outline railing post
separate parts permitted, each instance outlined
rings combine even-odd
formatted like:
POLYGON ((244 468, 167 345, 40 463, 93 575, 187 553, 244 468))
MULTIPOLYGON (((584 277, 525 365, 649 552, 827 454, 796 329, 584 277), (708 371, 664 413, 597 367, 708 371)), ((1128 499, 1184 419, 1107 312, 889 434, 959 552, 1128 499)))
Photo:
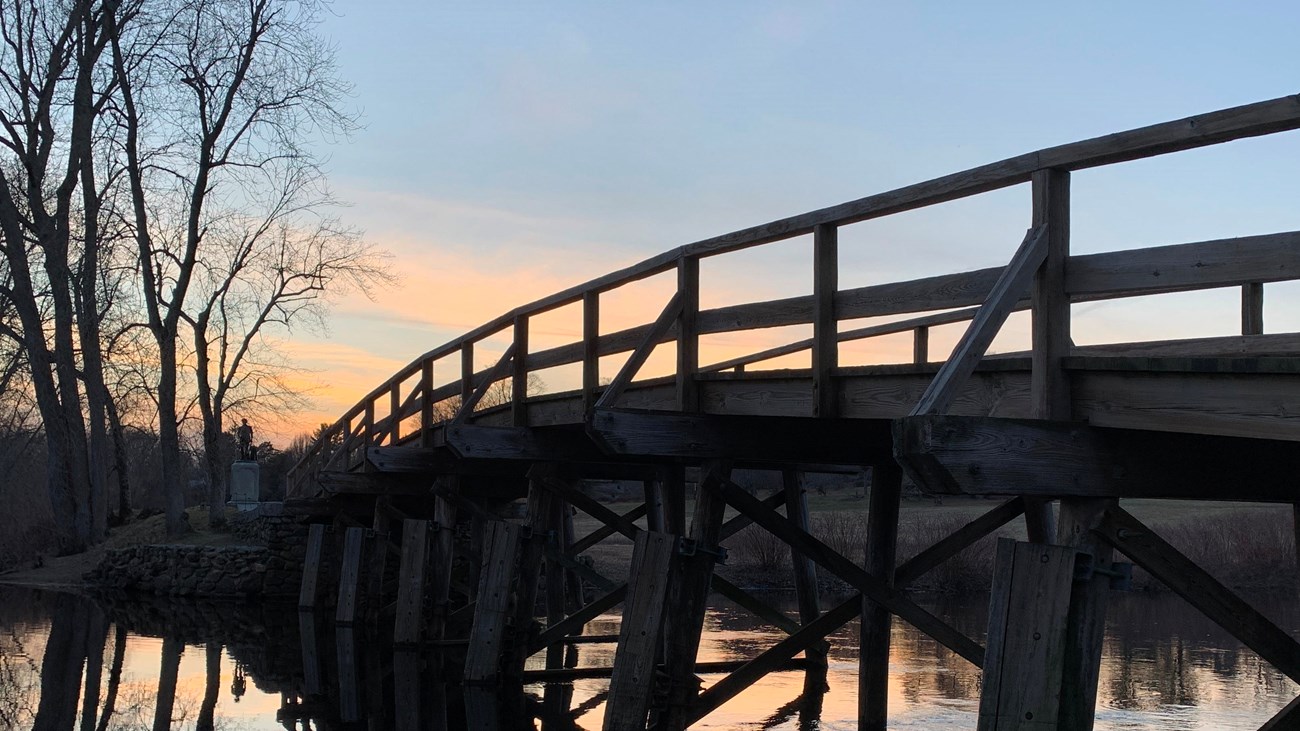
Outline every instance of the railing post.
POLYGON ((422 362, 420 389, 421 387, 421 407, 420 444, 423 448, 432 446, 431 436, 431 428, 434 418, 432 397, 434 374, 433 360, 429 359, 422 362))
POLYGON ((929 327, 923 326, 914 328, 913 332, 914 336, 913 361, 915 365, 923 365, 929 362, 929 353, 928 349, 929 335, 929 327))
POLYGON ((829 224, 821 224, 814 228, 813 294, 815 303, 814 308, 812 363, 814 398, 814 416, 832 417, 837 415, 838 398, 833 378, 833 370, 838 364, 838 322, 835 305, 835 296, 838 289, 838 261, 837 228, 829 224))
POLYGON ((401 407, 400 392, 400 381, 395 381, 390 392, 390 435, 389 446, 396 446, 400 436, 401 417, 400 416, 401 407))
POLYGON ((474 364, 474 343, 466 340, 461 346, 461 387, 460 404, 465 405, 470 399, 474 390, 473 384, 474 364))
POLYGON ((588 415, 592 410, 597 398, 596 391, 599 385, 599 291, 589 290, 583 294, 583 359, 582 363, 583 413, 588 415))
POLYGON ((698 369, 698 339, 697 322, 699 307, 699 258, 684 256, 678 260, 678 290, 682 298, 682 310, 678 320, 677 366, 676 381, 678 406, 683 411, 690 412, 699 410, 699 395, 696 377, 698 369))
POLYGON ((527 315, 517 315, 514 320, 513 332, 515 345, 512 372, 511 406, 512 422, 514 426, 528 426, 527 405, 528 364, 527 360, 528 346, 528 331, 529 319, 527 315))
POLYGON ((360 463, 364 470, 368 470, 368 450, 373 446, 376 438, 375 429, 375 404, 373 398, 369 398, 366 403, 363 420, 362 451, 360 463))
POLYGON ((1263 312, 1263 284, 1256 282, 1242 284, 1242 335, 1260 335, 1264 333, 1263 312))

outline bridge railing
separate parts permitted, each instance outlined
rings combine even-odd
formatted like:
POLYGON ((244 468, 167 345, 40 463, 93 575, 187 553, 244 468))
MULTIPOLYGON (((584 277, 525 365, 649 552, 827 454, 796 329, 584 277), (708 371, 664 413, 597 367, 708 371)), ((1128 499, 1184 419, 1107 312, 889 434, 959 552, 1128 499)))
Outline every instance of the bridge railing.
MULTIPOLYGON (((835 379, 840 342, 912 332, 914 362, 928 362, 930 328, 971 320, 1003 273, 1002 267, 847 289, 838 288, 838 229, 844 226, 1025 183, 1041 170, 1073 171, 1300 128, 1300 97, 1290 96, 1046 149, 890 191, 688 244, 517 308, 420 356, 372 391, 323 432, 289 475, 290 496, 314 494, 313 476, 320 471, 364 469, 368 447, 419 443, 428 447, 434 425, 447 420, 469 418, 493 385, 507 380, 512 424, 528 424, 528 374, 545 369, 582 363, 582 409, 614 403, 657 344, 677 341, 677 361, 674 376, 678 408, 698 409, 698 374, 743 369, 769 359, 811 350, 816 416, 835 413, 835 379), (809 295, 700 310, 700 259, 812 234, 814 291, 809 295), (678 288, 655 322, 604 334, 599 328, 601 295, 623 286, 675 270, 678 288), (699 336, 811 323, 813 337, 726 361, 699 365, 699 336), (582 339, 565 345, 530 352, 528 333, 531 318, 580 302, 582 310, 582 339), (512 344, 492 368, 475 370, 475 346, 508 333, 512 344), (600 384, 599 358, 628 352, 632 354, 608 387, 600 384), (435 387, 434 363, 459 356, 460 369, 454 381, 435 387), (840 320, 914 315, 892 323, 839 331, 840 320)), ((1060 284, 1065 302, 1082 302, 1239 285, 1243 294, 1243 335, 1262 334, 1262 284, 1300 277, 1300 231, 1069 257, 1060 284)), ((1024 297, 1013 308, 1029 309, 1032 298, 1024 297)))

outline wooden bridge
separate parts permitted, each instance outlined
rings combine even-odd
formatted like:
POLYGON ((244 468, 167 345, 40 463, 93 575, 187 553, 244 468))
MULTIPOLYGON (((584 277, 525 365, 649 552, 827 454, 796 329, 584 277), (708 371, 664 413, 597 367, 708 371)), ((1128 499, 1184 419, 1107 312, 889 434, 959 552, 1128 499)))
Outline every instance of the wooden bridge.
MULTIPOLYGON (((825 661, 825 636, 861 616, 860 729, 885 729, 891 614, 906 620, 984 671, 979 728, 1091 729, 1108 592, 1121 573, 1116 551, 1168 585, 1289 677, 1300 683, 1300 644, 1119 506, 1118 497, 1296 502, 1300 456, 1300 333, 1263 333, 1264 285, 1300 277, 1300 231, 1083 255, 1070 254, 1070 180, 1075 171, 1300 128, 1300 97, 1287 97, 1055 147, 679 247, 648 260, 523 306, 424 354, 369 394, 324 433, 291 475, 290 494, 300 509, 347 529, 341 546, 337 617, 352 622, 360 595, 381 608, 386 554, 400 555, 394 640, 400 644, 468 639, 462 675, 468 684, 525 680, 523 659, 543 650, 557 678, 566 666, 561 643, 594 617, 622 603, 623 621, 608 692, 605 729, 684 729, 800 653, 811 684, 825 661), (838 286, 837 231, 851 224, 1028 183, 1030 227, 1007 237, 1007 266, 848 289, 838 286), (1241 335, 1075 347, 1071 338, 1072 304, 1216 288, 1241 291, 1241 335), (904 591, 910 581, 1023 514, 1031 543, 1000 544, 985 647, 915 603, 904 591), (796 237, 810 238, 813 294, 711 309, 700 308, 700 260, 796 237), (722 540, 752 522, 776 535, 793 550, 800 616, 793 620, 712 574, 722 540), (790 636, 702 691, 695 664, 709 592, 720 591, 790 636), (843 556, 812 535, 800 474, 858 470, 872 468, 866 556, 843 556), (901 485, 906 477, 927 493, 1004 496, 1005 501, 900 566, 895 555, 901 485), (651 322, 614 332, 601 332, 601 297, 633 282, 675 271, 677 287, 651 322), (810 323, 813 337, 724 362, 700 363, 700 336, 810 323), (900 365, 841 367, 840 343, 910 332, 914 358, 900 365), (582 338, 560 347, 530 348, 529 325, 538 316, 568 306, 581 307, 582 338), (614 533, 635 539, 629 576, 601 577, 577 559, 584 550, 614 533), (587 478, 631 479, 644 483, 644 504, 620 516, 575 487, 587 478), (1032 312, 1032 350, 990 357, 986 352, 1009 314, 1032 312), (581 363, 581 387, 564 393, 529 395, 530 373, 581 363), (785 488, 763 499, 735 483, 733 468, 780 470, 785 488), (816 571, 831 572, 861 593, 834 608, 818 606, 816 571), (927 349, 931 327, 968 323, 952 354, 938 362, 927 349), (672 375, 637 378, 653 350, 666 344, 677 353, 672 375), (491 368, 474 368, 475 345, 504 336, 512 343, 491 368), (585 538, 573 535, 570 505, 605 525, 585 538), (810 350, 811 368, 763 369, 765 361, 810 350), (523 523, 499 518, 501 503, 527 497, 523 523), (627 359, 610 382, 599 379, 600 359, 621 354, 627 359), (894 321, 845 330, 842 321, 885 317, 894 321), (696 475, 692 517, 687 522, 687 475, 696 475), (469 579, 452 578, 457 559, 469 565, 469 579), (454 370, 446 384, 435 381, 435 366, 454 370), (534 618, 543 576, 545 618, 534 618), (491 390, 510 394, 505 403, 486 404, 491 390)), ((313 530, 302 605, 318 601, 324 531, 313 530)), ((1262 728, 1300 728, 1300 698, 1262 728)))

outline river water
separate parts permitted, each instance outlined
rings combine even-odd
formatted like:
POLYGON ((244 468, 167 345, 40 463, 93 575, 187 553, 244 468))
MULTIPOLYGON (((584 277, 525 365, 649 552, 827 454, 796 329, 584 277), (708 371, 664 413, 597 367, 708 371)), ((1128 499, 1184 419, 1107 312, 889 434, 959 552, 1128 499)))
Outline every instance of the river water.
MULTIPOLYGON (((451 728, 491 729, 491 716, 524 707, 544 716, 546 688, 540 684, 526 686, 522 695, 478 697, 436 682, 426 656, 397 653, 362 628, 339 633, 325 616, 301 617, 293 607, 151 600, 88 600, 70 595, 0 587, 0 729, 299 729, 428 728, 436 706, 447 699, 451 728)), ((1096 729, 1255 729, 1300 692, 1296 685, 1173 595, 1115 595, 1109 616, 1096 729)), ((774 673, 720 708, 694 729, 856 729, 857 624, 851 623, 833 636, 826 692, 805 692, 803 672, 774 673)), ((890 662, 890 729, 974 729, 979 690, 979 671, 908 626, 896 623, 890 662)), ((750 658, 782 636, 737 608, 720 603, 709 611, 701 659, 711 661, 750 658)), ((583 679, 552 687, 551 698, 577 712, 538 728, 600 729, 606 679, 583 679)), ((980 641, 987 617, 984 598, 923 601, 926 607, 980 641)), ((1260 609, 1289 631, 1300 629, 1300 607, 1292 600, 1259 601, 1260 609)), ((609 666, 613 645, 578 645, 580 668, 609 666)), ((616 634, 619 618, 612 613, 589 623, 586 634, 616 634)), ((500 728, 532 727, 517 721, 502 721, 500 728)), ((704 676, 706 686, 721 676, 704 676)), ((539 655, 528 666, 542 667, 539 655)))

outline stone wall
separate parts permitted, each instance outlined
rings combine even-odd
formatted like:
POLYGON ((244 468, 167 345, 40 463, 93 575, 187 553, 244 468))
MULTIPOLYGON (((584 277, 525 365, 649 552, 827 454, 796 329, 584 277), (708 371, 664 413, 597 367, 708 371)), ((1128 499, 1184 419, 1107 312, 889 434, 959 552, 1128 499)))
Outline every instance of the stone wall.
POLYGON ((84 577, 87 582, 103 589, 176 596, 249 597, 295 597, 299 591, 307 528, 283 513, 278 503, 264 503, 256 510, 230 516, 230 533, 246 545, 205 546, 201 545, 142 545, 109 550, 98 566, 84 577))

